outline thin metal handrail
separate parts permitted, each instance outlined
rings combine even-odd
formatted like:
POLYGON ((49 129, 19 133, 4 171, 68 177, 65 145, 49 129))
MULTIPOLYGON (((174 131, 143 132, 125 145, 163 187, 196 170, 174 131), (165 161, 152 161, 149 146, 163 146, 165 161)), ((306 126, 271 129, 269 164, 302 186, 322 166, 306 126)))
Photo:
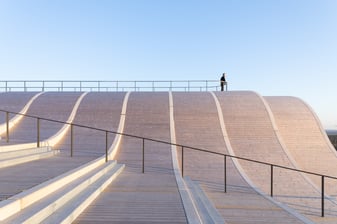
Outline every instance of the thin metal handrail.
POLYGON ((216 152, 211 151, 204 149, 194 147, 170 142, 146 137, 139 136, 131 134, 123 133, 99 128, 73 123, 62 121, 46 118, 25 114, 0 109, 1 112, 4 112, 10 114, 14 114, 27 117, 36 119, 41 121, 41 120, 58 123, 69 125, 71 125, 75 127, 85 128, 98 131, 107 132, 113 134, 115 134, 139 139, 143 139, 149 141, 165 144, 172 145, 177 147, 181 147, 191 149, 195 151, 203 152, 221 156, 226 156, 231 158, 238 159, 250 162, 266 165, 270 166, 272 165, 275 167, 304 173, 319 176, 324 176, 328 178, 335 179, 337 180, 337 177, 326 175, 321 174, 309 171, 302 170, 284 166, 266 162, 261 161, 227 154, 216 152))
MULTIPOLYGON (((6 121, 7 126, 6 137, 8 143, 9 139, 9 132, 8 128, 9 124, 9 114, 14 114, 36 119, 37 119, 37 141, 40 141, 40 135, 39 124, 41 120, 58 123, 71 126, 71 156, 73 156, 73 150, 72 152, 73 142, 73 127, 87 128, 87 129, 105 132, 106 139, 105 142, 106 145, 105 150, 106 163, 108 160, 108 148, 107 144, 108 133, 130 137, 140 139, 142 140, 142 173, 146 172, 145 171, 145 140, 148 141, 176 146, 181 148, 182 152, 181 165, 181 175, 184 176, 184 149, 190 149, 195 151, 207 153, 224 157, 224 192, 227 192, 227 171, 226 158, 229 157, 229 158, 241 160, 263 165, 270 166, 271 170, 270 185, 270 196, 273 197, 273 183, 274 178, 273 171, 275 167, 278 168, 307 174, 321 177, 321 216, 324 217, 324 192, 325 186, 324 182, 325 178, 337 180, 337 177, 332 176, 313 172, 280 165, 242 157, 216 152, 211 151, 204 149, 189 146, 170 142, 151 138, 145 137, 114 131, 72 123, 30 115, 17 112, 13 112, 5 110, 0 109, 0 112, 6 113, 6 121)), ((37 142, 37 147, 41 146, 37 142)))
MULTIPOLYGON (((220 88, 220 84, 219 80, 152 80, 148 81, 144 80, 128 81, 102 81, 86 80, 82 81, 72 80, 30 80, 4 80, 0 82, 0 91, 6 92, 17 91, 56 91, 60 92, 67 91, 96 91, 100 92, 119 91, 127 91, 131 90, 136 91, 161 91, 166 90, 173 91, 183 91, 187 92, 192 91, 209 91, 213 90, 218 91, 220 88)), ((228 89, 228 83, 225 82, 226 92, 228 89)))

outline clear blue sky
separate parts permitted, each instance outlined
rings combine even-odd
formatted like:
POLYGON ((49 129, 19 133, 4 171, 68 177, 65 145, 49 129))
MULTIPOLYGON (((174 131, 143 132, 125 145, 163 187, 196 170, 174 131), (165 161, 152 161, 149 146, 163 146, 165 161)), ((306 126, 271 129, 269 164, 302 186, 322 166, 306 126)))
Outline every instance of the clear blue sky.
POLYGON ((312 106, 326 128, 337 128, 337 104, 335 99, 337 92, 337 0, 331 0, 179 0, 9 0, 0 0, 0 68, 1 80, 168 80, 210 80, 219 79, 222 72, 226 72, 230 90, 253 90, 262 95, 289 96, 300 97, 312 106))

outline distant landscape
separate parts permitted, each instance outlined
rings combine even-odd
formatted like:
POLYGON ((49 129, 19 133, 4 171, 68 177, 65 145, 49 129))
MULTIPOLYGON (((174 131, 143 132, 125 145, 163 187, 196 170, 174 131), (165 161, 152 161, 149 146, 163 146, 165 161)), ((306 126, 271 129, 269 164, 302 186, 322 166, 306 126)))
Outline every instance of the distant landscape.
POLYGON ((332 144, 335 148, 337 151, 337 132, 336 130, 330 131, 332 130, 327 130, 326 132, 332 144))

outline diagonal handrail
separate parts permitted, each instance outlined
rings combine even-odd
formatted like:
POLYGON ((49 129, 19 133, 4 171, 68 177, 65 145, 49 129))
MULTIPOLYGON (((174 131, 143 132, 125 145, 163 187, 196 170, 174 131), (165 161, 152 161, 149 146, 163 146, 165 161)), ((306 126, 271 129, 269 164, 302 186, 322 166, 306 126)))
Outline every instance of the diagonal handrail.
POLYGON ((215 152, 200 148, 190 146, 176 143, 172 143, 168 141, 160 140, 152 138, 144 137, 136 135, 118 132, 116 131, 108 130, 94 127, 68 122, 36 116, 31 115, 27 114, 23 114, 18 112, 14 112, 0 109, 0 112, 6 112, 4 113, 14 114, 35 119, 38 119, 51 122, 59 123, 67 125, 71 125, 75 127, 85 128, 98 131, 107 132, 113 134, 140 139, 165 144, 172 145, 174 146, 197 151, 202 152, 208 153, 221 156, 226 156, 235 159, 244 160, 250 162, 266 165, 270 166, 272 165, 275 167, 294 171, 298 172, 302 172, 308 174, 327 177, 327 178, 336 179, 337 181, 337 177, 332 176, 313 172, 294 168, 276 164, 242 157, 232 155, 223 153, 215 152))
MULTIPOLYGON (((135 138, 142 140, 142 172, 145 173, 145 166, 144 155, 145 151, 144 144, 145 140, 148 141, 165 144, 182 148, 181 175, 184 176, 183 169, 184 171, 184 163, 183 165, 184 157, 183 149, 189 149, 200 152, 221 156, 224 158, 224 192, 227 192, 226 169, 226 164, 227 158, 231 158, 264 165, 269 166, 271 171, 270 175, 270 196, 273 197, 273 183, 274 177, 273 172, 274 168, 278 168, 317 176, 321 177, 321 216, 324 217, 324 195, 325 187, 324 183, 326 178, 337 180, 337 177, 329 175, 298 169, 277 164, 273 163, 265 162, 248 158, 222 153, 210 151, 205 149, 190 146, 181 144, 174 143, 167 141, 161 140, 120 132, 109 130, 78 124, 71 122, 67 122, 46 118, 44 118, 27 114, 23 114, 18 112, 14 112, 0 109, 0 112, 3 112, 7 114, 6 118, 9 118, 8 114, 13 114, 31 118, 39 120, 43 120, 51 122, 60 123, 65 125, 69 125, 75 127, 85 128, 89 129, 128 137, 135 138)), ((108 158, 108 150, 106 150, 106 158, 108 158)), ((7 131, 7 140, 9 137, 7 131)), ((36 132, 39 133, 39 130, 36 132)), ((8 119, 7 123, 8 126, 8 119)), ((106 136, 107 139, 107 133, 106 136)))

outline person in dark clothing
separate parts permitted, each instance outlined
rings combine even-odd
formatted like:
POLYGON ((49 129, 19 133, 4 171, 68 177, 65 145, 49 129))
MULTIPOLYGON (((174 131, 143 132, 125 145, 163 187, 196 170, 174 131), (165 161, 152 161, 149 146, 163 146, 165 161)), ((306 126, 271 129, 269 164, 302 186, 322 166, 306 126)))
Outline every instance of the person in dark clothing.
POLYGON ((224 91, 224 86, 226 82, 225 74, 227 73, 223 73, 220 79, 221 91, 224 91))

